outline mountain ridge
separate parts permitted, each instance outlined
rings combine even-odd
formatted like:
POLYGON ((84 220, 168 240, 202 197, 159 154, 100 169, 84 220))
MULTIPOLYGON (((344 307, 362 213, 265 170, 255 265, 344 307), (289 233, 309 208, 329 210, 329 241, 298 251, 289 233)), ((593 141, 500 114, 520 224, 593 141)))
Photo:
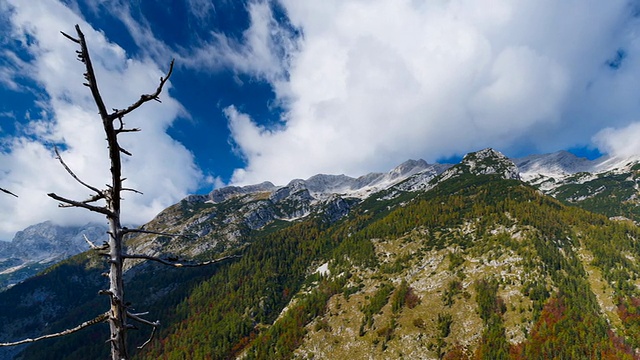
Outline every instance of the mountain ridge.
MULTIPOLYGON (((318 174, 312 176, 307 179, 294 179, 285 185, 277 186, 270 182, 241 186, 228 186, 213 190, 208 195, 191 195, 187 198, 201 200, 205 198, 213 202, 218 202, 227 200, 232 196, 264 191, 272 191, 287 187, 292 188, 305 188, 317 196, 329 193, 337 193, 342 195, 363 198, 374 192, 388 188, 406 180, 410 177, 421 174, 430 180, 435 175, 439 175, 458 164, 442 164, 438 163, 430 164, 421 159, 415 160, 410 159, 385 173, 370 173, 356 177, 351 177, 346 175, 318 174)), ((624 171, 625 165, 634 164, 640 161, 640 156, 618 157, 605 155, 593 160, 578 156, 565 150, 558 151, 553 153, 537 154, 519 158, 508 158, 498 151, 491 148, 487 148, 464 155, 468 157, 472 154, 481 158, 486 156, 497 157, 501 161, 511 162, 515 167, 508 163, 503 164, 501 171, 505 171, 505 177, 515 179, 521 177, 524 181, 536 184, 535 177, 559 179, 581 172, 600 173, 617 170, 624 171)), ((474 170, 475 164, 469 166, 474 173, 482 172, 493 173, 495 169, 483 165, 480 160, 479 165, 482 170, 474 170)), ((464 156, 461 162, 465 161, 464 156)))
MULTIPOLYGON (((565 174, 547 191, 524 181, 514 162, 491 148, 466 155, 460 163, 443 169, 418 161, 408 163, 395 174, 365 176, 358 182, 343 175, 321 175, 279 186, 268 183, 217 190, 216 194, 190 196, 163 211, 143 229, 179 236, 142 234, 127 239, 128 252, 183 259, 210 259, 227 254, 242 254, 241 260, 224 263, 203 273, 186 288, 181 272, 159 270, 152 263, 130 263, 126 274, 135 307, 157 313, 164 328, 149 348, 137 354, 137 359, 180 358, 299 358, 352 356, 356 358, 442 358, 446 356, 498 358, 498 351, 520 355, 518 359, 551 357, 546 348, 567 356, 573 351, 589 359, 591 348, 618 358, 633 359, 640 327, 633 314, 640 309, 635 299, 640 297, 640 231, 630 222, 609 221, 607 217, 575 207, 590 205, 586 200, 610 201, 613 213, 623 208, 613 200, 627 200, 631 195, 594 190, 625 185, 623 190, 636 191, 634 162, 621 163, 586 180, 581 173, 565 174), (584 191, 584 202, 572 200, 584 191)), ((16 304, 25 318, 14 319, 12 311, 0 310, 0 332, 18 337, 19 323, 31 322, 30 334, 46 331, 49 321, 59 327, 77 320, 77 316, 65 317, 65 310, 91 319, 98 303, 90 299, 84 304, 60 299, 71 293, 99 286, 99 261, 91 252, 80 254, 0 294, 0 304, 16 304), (84 286, 56 282, 58 288, 48 288, 49 278, 78 280, 84 286), (62 305, 67 301, 78 309, 68 310, 62 305)), ((42 358, 42 354, 64 354, 64 359, 80 359, 90 353, 99 355, 104 346, 86 339, 100 335, 100 331, 70 338, 83 355, 65 353, 65 341, 29 346, 21 356, 25 360, 42 358)))
MULTIPOLYGON (((580 157, 566 151, 510 159, 492 148, 486 148, 466 155, 458 164, 430 164, 423 160, 407 160, 385 173, 371 173, 356 177, 341 175, 318 174, 306 179, 293 179, 287 185, 277 186, 270 182, 241 186, 228 186, 216 189, 205 195, 189 195, 180 202, 195 206, 199 204, 220 204, 230 200, 243 198, 248 202, 239 226, 230 226, 222 238, 230 243, 243 234, 242 228, 258 229, 278 221, 291 221, 323 211, 333 221, 345 215, 352 204, 363 200, 376 193, 385 192, 387 198, 392 198, 404 192, 427 191, 439 182, 464 173, 481 174, 501 173, 504 178, 521 179, 548 194, 570 202, 586 195, 564 195, 563 187, 580 182, 585 183, 598 177, 591 172, 605 173, 612 172, 622 173, 637 163, 638 158, 619 158, 606 156, 593 160, 580 157), (586 174, 575 181, 570 177, 582 173, 586 174), (292 212, 286 209, 297 209, 292 212)), ((0 257, 7 265, 2 271, 11 265, 6 251, 13 246, 3 241, 0 245, 0 257)), ((76 251, 52 256, 57 261, 86 249, 84 241, 77 241, 76 251)), ((148 244, 137 249, 148 255, 157 255, 156 247, 148 244)), ((35 260, 13 261, 15 267, 25 262, 40 263, 44 258, 35 260)), ((25 248, 24 254, 43 254, 35 247, 32 251, 25 248)), ((200 237, 210 231, 204 228, 195 231, 200 237)), ((629 217, 627 213, 610 215, 629 217)), ((194 255, 200 250, 190 253, 194 255)))
MULTIPOLYGON (((623 176, 630 173, 640 157, 629 157, 625 158, 605 156, 592 160, 577 156, 566 151, 510 159, 490 147, 466 155, 458 164, 430 164, 423 160, 408 160, 385 173, 371 173, 356 177, 341 175, 318 174, 305 179, 292 179, 287 185, 277 186, 270 182, 241 186, 229 186, 216 189, 205 195, 189 195, 180 202, 192 207, 225 203, 230 200, 244 198, 246 203, 242 217, 229 223, 224 234, 217 233, 228 245, 233 243, 246 232, 243 228, 258 229, 278 221, 293 221, 313 214, 324 213, 332 222, 347 214, 352 205, 366 199, 373 194, 384 193, 387 200, 396 197, 404 192, 427 191, 448 178, 466 173, 479 174, 499 174, 506 179, 521 179, 547 194, 571 204, 578 204, 585 201, 591 210, 598 206, 588 204, 601 196, 613 196, 602 192, 602 186, 580 187, 592 189, 587 193, 571 191, 572 186, 600 182, 617 174, 623 176)), ((20 252, 26 257, 28 253, 33 259, 20 260, 15 246, 4 242, 0 243, 0 259, 4 265, 0 270, 7 276, 12 267, 17 272, 28 264, 35 265, 38 271, 46 264, 51 264, 86 249, 86 244, 78 237, 71 252, 58 251, 49 256, 35 245, 30 249, 25 248, 20 252)), ((608 210, 607 215, 640 220, 640 212, 635 205, 624 211, 608 210)), ((629 189, 624 195, 635 203, 634 192, 638 184, 618 177, 617 184, 629 189)), ((135 248, 148 255, 157 255, 162 245, 148 244, 135 248)), ((191 227, 200 236, 206 236, 211 229, 191 227)), ((20 280, 34 274, 34 270, 20 276, 20 280)), ((189 245, 176 247, 175 251, 184 251, 189 245)), ((195 222, 201 222, 216 214, 212 213, 195 222)), ((194 256, 204 249, 187 252, 194 256)), ((207 248, 215 248, 220 242, 207 248)))

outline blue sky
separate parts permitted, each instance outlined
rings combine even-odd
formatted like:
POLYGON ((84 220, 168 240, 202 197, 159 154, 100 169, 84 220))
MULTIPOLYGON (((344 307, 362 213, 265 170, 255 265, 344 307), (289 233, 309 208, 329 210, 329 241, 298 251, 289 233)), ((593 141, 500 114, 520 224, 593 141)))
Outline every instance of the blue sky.
POLYGON ((87 194, 70 180, 51 154, 54 143, 64 150, 63 157, 84 180, 98 185, 105 183, 106 157, 100 125, 86 87, 82 87, 82 65, 75 60, 74 45, 60 35, 59 30, 73 34, 74 24, 79 24, 87 36, 104 97, 110 107, 127 106, 141 94, 153 91, 172 58, 177 66, 160 104, 153 103, 129 117, 127 123, 144 129, 125 142, 134 156, 126 161, 127 180, 146 195, 128 196, 124 214, 135 223, 145 222, 162 209, 191 193, 204 193, 224 184, 250 184, 267 180, 279 184, 320 173, 359 175, 374 171, 385 171, 410 158, 438 162, 491 146, 512 157, 567 149, 592 156, 602 153, 617 156, 640 154, 640 32, 637 1, 613 0, 467 0, 431 1, 401 0, 182 0, 121 1, 117 0, 0 0, 0 179, 2 186, 19 194, 20 200, 3 199, 0 203, 0 239, 9 239, 15 231, 48 218, 64 224, 96 219, 81 211, 58 209, 46 192, 81 198, 87 194))

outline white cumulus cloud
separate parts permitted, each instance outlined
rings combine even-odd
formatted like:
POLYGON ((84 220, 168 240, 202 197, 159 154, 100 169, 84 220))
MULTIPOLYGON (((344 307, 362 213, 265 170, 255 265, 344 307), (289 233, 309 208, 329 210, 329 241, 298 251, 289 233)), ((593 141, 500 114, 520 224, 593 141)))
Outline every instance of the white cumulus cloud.
POLYGON ((619 128, 606 128, 597 133, 594 137, 594 142, 597 144, 598 148, 610 154, 623 157, 627 157, 635 155, 640 155, 640 122, 634 122, 626 126, 619 128))
MULTIPOLYGON (((264 119, 255 119, 232 106, 225 110, 237 152, 246 159, 246 166, 235 171, 232 182, 240 184, 269 180, 279 183, 320 173, 343 173, 354 175, 387 169, 409 158, 423 158, 429 161, 489 146, 496 147, 512 155, 523 155, 522 151, 554 151, 562 148, 591 145, 591 137, 605 127, 620 127, 640 118, 640 77, 637 19, 633 17, 632 3, 627 1, 476 0, 429 1, 393 0, 342 0, 312 1, 282 0, 278 3, 284 8, 292 24, 300 30, 300 38, 288 38, 295 46, 275 48, 288 54, 278 69, 257 66, 255 73, 287 74, 283 76, 262 75, 272 86, 285 111, 276 127, 264 127, 264 119), (626 56, 618 68, 609 65, 621 49, 626 56)), ((279 24, 267 20, 264 5, 260 12, 262 21, 253 23, 246 33, 264 33, 265 23, 274 30, 270 34, 292 35, 278 30, 279 24)), ((260 58, 271 59, 264 51, 276 51, 271 47, 258 47, 253 40, 237 46, 246 51, 260 49, 260 58)), ((249 62, 237 60, 236 70, 246 72, 249 62)), ((236 46, 233 54, 243 54, 236 46)))
MULTIPOLYGON (((0 184, 18 195, 19 199, 3 199, 0 203, 0 213, 11 214, 0 219, 0 239, 9 240, 13 233, 35 223, 49 219, 64 224, 92 221, 103 221, 102 217, 81 209, 59 209, 56 202, 46 196, 49 192, 81 201, 90 196, 89 191, 71 178, 54 156, 53 145, 58 145, 64 161, 82 180, 99 188, 110 182, 108 157, 104 132, 89 90, 83 84, 84 65, 76 60, 76 45, 61 35, 60 30, 75 36, 74 24, 79 24, 86 36, 102 95, 109 109, 127 107, 138 99, 141 94, 153 92, 170 64, 157 64, 147 59, 132 59, 117 45, 112 43, 68 8, 56 1, 49 0, 9 1, 0 6, 3 18, 7 18, 10 24, 8 33, 3 34, 19 44, 21 52, 28 54, 28 58, 18 63, 16 69, 31 69, 26 75, 38 84, 43 95, 41 101, 42 113, 25 116, 29 121, 20 133, 11 138, 5 138, 0 156, 0 184)), ((196 189, 202 175, 195 165, 192 154, 182 145, 167 135, 166 130, 184 110, 180 104, 170 96, 171 87, 169 82, 162 95, 162 104, 154 102, 143 105, 124 119, 128 126, 142 128, 141 132, 121 135, 121 145, 134 156, 124 158, 123 169, 127 187, 141 191, 145 194, 124 193, 123 222, 137 224, 147 222, 160 211, 196 189)), ((16 74, 9 74, 6 79, 15 78, 16 74)))

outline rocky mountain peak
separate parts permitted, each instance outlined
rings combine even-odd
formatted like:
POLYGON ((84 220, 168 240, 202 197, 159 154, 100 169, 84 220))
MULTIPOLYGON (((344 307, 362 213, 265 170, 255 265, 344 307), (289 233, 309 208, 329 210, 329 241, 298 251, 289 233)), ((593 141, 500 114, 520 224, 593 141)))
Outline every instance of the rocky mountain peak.
MULTIPOLYGON (((211 192, 206 196, 206 200, 210 201, 214 203, 218 203, 223 202, 233 197, 238 196, 259 192, 267 192, 274 191, 277 187, 269 181, 264 182, 259 184, 243 186, 229 186, 216 189, 211 192)), ((203 200, 201 198, 196 195, 199 200, 203 200)))
POLYGON ((389 172, 390 177, 393 178, 406 177, 415 174, 428 168, 429 164, 425 161, 421 159, 417 160, 409 160, 404 162, 389 172))
POLYGON ((322 193, 331 192, 337 193, 346 191, 350 189, 353 185, 354 179, 350 177, 343 174, 339 175, 333 175, 319 174, 311 177, 305 181, 305 184, 308 189, 313 192, 318 192, 322 193))
POLYGON ((491 148, 487 148, 479 151, 467 154, 460 163, 461 166, 468 166, 470 172, 477 175, 484 174, 498 174, 507 179, 520 179, 519 171, 517 166, 513 162, 500 152, 491 148))
POLYGON ((487 148, 476 152, 472 152, 465 155, 461 162, 445 172, 442 177, 441 181, 456 176, 464 174, 482 175, 495 174, 501 175, 505 179, 513 179, 520 180, 520 174, 518 168, 513 162, 500 152, 491 148, 487 148))
POLYGON ((45 222, 30 226, 16 234, 10 243, 5 243, 0 248, 0 289, 6 286, 20 281, 34 274, 41 267, 36 265, 52 264, 89 249, 89 245, 84 238, 84 235, 95 243, 100 244, 106 239, 107 226, 98 224, 87 224, 83 226, 63 226, 55 224, 50 221, 45 222))
POLYGON ((84 239, 83 235, 87 236, 94 241, 98 243, 106 239, 106 226, 92 224, 88 224, 84 226, 63 226, 55 224, 50 221, 45 222, 30 226, 21 231, 17 232, 4 254, 0 254, 0 258, 13 257, 29 261, 39 261, 51 257, 55 257, 61 255, 72 255, 88 249, 88 245, 84 239))

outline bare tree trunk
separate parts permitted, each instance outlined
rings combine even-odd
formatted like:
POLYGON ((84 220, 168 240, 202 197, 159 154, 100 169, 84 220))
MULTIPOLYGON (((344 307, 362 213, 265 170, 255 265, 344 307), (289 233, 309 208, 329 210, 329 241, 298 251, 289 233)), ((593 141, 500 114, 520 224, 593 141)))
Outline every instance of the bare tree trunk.
POLYGON ((110 270, 109 274, 111 307, 109 320, 111 339, 111 346, 112 360, 128 359, 126 343, 127 319, 127 312, 124 301, 123 266, 122 231, 119 219, 119 210, 115 217, 109 219, 110 239, 109 243, 110 253, 110 270))
MULTIPOLYGON (((86 66, 85 78, 91 91, 101 117, 107 140, 110 160, 111 186, 103 192, 106 199, 107 218, 109 225, 109 261, 110 265, 109 278, 110 314, 109 318, 111 350, 112 360, 119 360, 128 359, 126 342, 127 320, 127 313, 124 301, 124 297, 122 243, 123 234, 120 219, 120 206, 122 183, 120 146, 117 137, 118 133, 114 127, 115 116, 107 114, 106 107, 100 94, 84 36, 77 24, 76 29, 81 47, 80 59, 86 66)), ((122 122, 122 114, 118 119, 122 122)))
MULTIPOLYGON (((85 38, 78 25, 76 25, 77 39, 63 33, 69 39, 79 44, 78 58, 85 64, 86 70, 84 76, 86 80, 85 85, 90 89, 102 121, 107 141, 110 161, 111 185, 104 190, 97 189, 81 181, 64 163, 59 155, 58 158, 70 174, 79 182, 96 193, 89 200, 82 202, 72 201, 53 194, 48 195, 63 202, 68 206, 83 207, 106 215, 109 225, 108 255, 110 268, 109 275, 109 290, 101 292, 110 297, 110 308, 108 320, 110 328, 110 339, 112 360, 128 360, 128 354, 126 340, 126 333, 129 327, 127 320, 128 315, 126 303, 124 299, 123 268, 125 257, 123 246, 123 236, 129 231, 122 228, 120 216, 121 194, 124 190, 134 191, 136 190, 123 188, 121 153, 132 155, 118 144, 118 135, 122 133, 135 132, 140 130, 135 128, 129 129, 124 128, 123 117, 136 109, 146 102, 152 100, 159 101, 158 97, 173 68, 173 61, 166 77, 160 79, 160 84, 153 94, 142 95, 139 100, 125 109, 108 112, 100 93, 85 38), (104 198, 106 205, 101 207, 94 206, 88 204, 104 198)), ((136 316, 131 318, 151 324, 155 328, 157 323, 148 322, 136 316)))
MULTIPOLYGON (((120 218, 120 204, 122 187, 121 158, 120 154, 122 150, 117 141, 117 134, 113 124, 115 119, 109 116, 102 116, 104 128, 107 139, 111 164, 110 168, 112 181, 111 188, 106 191, 110 193, 106 197, 107 202, 106 206, 110 213, 107 217, 109 225, 109 252, 110 272, 109 272, 111 312, 109 320, 112 346, 111 345, 112 360, 128 359, 126 343, 127 319, 127 312, 124 301, 123 266, 123 231, 120 218)), ((101 114, 106 114, 106 110, 99 94, 93 94, 101 114)), ((86 56, 88 72, 92 74, 91 63, 87 52, 86 56)), ((94 76, 91 88, 97 90, 97 84, 94 76)), ((84 39, 78 27, 78 34, 81 38, 84 45, 84 39)), ((85 44, 82 48, 87 49, 85 44)))

